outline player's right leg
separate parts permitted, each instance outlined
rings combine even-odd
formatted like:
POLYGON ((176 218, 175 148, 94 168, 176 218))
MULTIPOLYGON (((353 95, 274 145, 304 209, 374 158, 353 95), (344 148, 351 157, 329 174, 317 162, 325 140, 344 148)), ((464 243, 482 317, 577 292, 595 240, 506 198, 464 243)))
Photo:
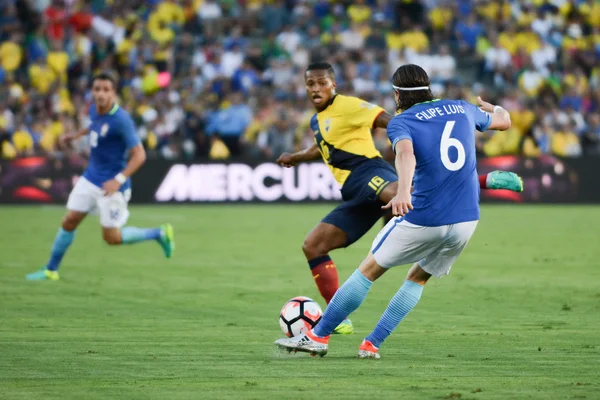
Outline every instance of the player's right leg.
POLYGON ((502 189, 509 190, 516 192, 523 192, 523 179, 515 173, 506 171, 502 171, 496 170, 484 175, 479 175, 480 188, 485 189, 498 190, 502 189))
POLYGON ((415 263, 408 273, 405 282, 391 300, 372 333, 365 338, 359 348, 358 354, 359 358, 369 358, 380 359, 379 348, 384 341, 416 305, 420 299, 424 286, 432 275, 423 270, 418 263, 415 263))
POLYGON ((302 351, 323 356, 327 353, 329 336, 333 333, 340 324, 346 318, 361 305, 371 287, 373 282, 386 272, 386 269, 378 265, 371 254, 364 261, 360 266, 337 291, 332 300, 328 305, 319 323, 309 332, 290 338, 285 338, 277 340, 275 344, 281 348, 291 351, 302 351))
POLYGON ((98 207, 100 215, 100 223, 102 227, 103 240, 110 245, 134 244, 146 241, 155 241, 160 245, 163 250, 165 257, 170 258, 174 251, 175 247, 173 227, 169 224, 165 224, 160 227, 154 228, 141 228, 129 226, 124 226, 129 218, 128 203, 128 195, 118 192, 108 196, 104 196, 98 200, 98 207))
POLYGON ((63 219, 62 224, 55 237, 51 252, 50 258, 45 266, 39 271, 26 275, 26 280, 59 280, 58 270, 65 254, 74 239, 76 229, 90 211, 95 207, 97 194, 102 191, 84 178, 80 178, 70 194, 67 204, 67 212, 63 219))

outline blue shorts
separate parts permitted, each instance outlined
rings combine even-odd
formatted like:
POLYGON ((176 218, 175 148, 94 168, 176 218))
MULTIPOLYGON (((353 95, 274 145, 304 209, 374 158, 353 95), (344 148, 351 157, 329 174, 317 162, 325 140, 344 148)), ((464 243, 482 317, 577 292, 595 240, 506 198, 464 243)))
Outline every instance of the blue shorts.
POLYGON ((376 158, 365 162, 353 170, 345 182, 341 190, 343 201, 321 221, 333 225, 339 228, 347 234, 346 246, 348 246, 361 238, 386 212, 380 208, 383 204, 379 199, 379 194, 391 183, 396 182, 398 178, 394 169, 389 163, 380 158, 376 158))

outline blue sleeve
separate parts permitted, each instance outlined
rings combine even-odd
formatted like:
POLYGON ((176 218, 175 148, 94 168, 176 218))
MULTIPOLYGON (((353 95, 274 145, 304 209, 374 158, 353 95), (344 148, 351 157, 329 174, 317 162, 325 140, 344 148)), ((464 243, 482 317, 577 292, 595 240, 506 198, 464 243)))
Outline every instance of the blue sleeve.
POLYGON ((137 134, 137 130, 133 121, 129 115, 125 115, 122 120, 121 125, 121 132, 126 145, 127 149, 130 149, 140 144, 141 142, 139 135, 137 134))
POLYGON ((491 124, 492 120, 491 116, 488 112, 483 111, 478 107, 472 104, 466 102, 462 102, 466 105, 468 111, 472 116, 474 120, 476 129, 481 132, 483 132, 487 130, 491 124))
POLYGON ((92 103, 88 108, 88 116, 92 121, 96 116, 96 109, 95 104, 92 103))
POLYGON ((249 107, 245 107, 247 108, 244 108, 244 118, 245 126, 249 125, 252 121, 252 112, 250 108, 249 107))
POLYGON ((207 136, 210 136, 217 132, 219 115, 219 112, 214 112, 206 119, 208 119, 208 123, 206 127, 205 132, 207 136))
POLYGON ((392 145, 392 148, 395 152, 395 145, 401 140, 407 139, 412 141, 413 140, 409 129, 406 123, 400 117, 396 116, 389 123, 387 127, 387 133, 390 141, 392 145))

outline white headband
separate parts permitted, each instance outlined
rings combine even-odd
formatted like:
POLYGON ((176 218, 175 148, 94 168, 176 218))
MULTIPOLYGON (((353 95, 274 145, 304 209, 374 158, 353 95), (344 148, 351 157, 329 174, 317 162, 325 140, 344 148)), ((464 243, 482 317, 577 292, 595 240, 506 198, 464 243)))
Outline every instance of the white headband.
POLYGON ((400 87, 393 85, 392 85, 394 89, 398 90, 407 91, 413 91, 424 90, 428 90, 429 88, 429 86, 411 87, 400 87))

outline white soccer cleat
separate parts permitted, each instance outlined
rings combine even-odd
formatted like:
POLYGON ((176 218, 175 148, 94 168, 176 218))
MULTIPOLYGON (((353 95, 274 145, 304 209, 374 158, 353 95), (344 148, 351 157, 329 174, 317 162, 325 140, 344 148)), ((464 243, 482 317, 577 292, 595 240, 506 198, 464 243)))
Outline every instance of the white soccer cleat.
POLYGON ((359 358, 367 358, 378 359, 380 358, 380 354, 378 352, 378 348, 374 346, 371 342, 365 339, 362 343, 359 348, 358 355, 359 358))
POLYGON ((290 338, 284 338, 276 340, 275 343, 279 348, 289 351, 288 352, 297 351, 310 353, 313 356, 318 355, 322 357, 328 353, 328 342, 329 336, 323 338, 315 335, 311 330, 303 334, 290 338))

